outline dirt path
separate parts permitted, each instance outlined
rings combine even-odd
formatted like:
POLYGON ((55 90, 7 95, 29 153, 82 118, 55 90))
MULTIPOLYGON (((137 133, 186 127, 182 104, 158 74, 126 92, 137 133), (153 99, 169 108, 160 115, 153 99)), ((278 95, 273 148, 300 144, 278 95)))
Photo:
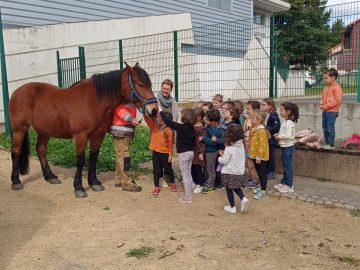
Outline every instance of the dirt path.
POLYGON ((324 269, 359 269, 356 263, 344 263, 338 257, 360 259, 360 218, 352 217, 347 210, 322 206, 286 198, 269 197, 262 201, 255 201, 248 190, 247 195, 252 205, 249 213, 232 215, 222 211, 226 201, 225 191, 217 191, 208 195, 196 194, 192 204, 178 205, 176 199, 177 195, 164 188, 157 199, 151 196, 152 186, 151 176, 139 176, 138 181, 143 187, 143 192, 135 194, 121 191, 113 186, 112 173, 102 173, 99 177, 106 188, 105 192, 95 193, 89 190, 87 199, 75 199, 73 194, 72 179, 75 170, 53 167, 54 171, 64 183, 60 185, 51 185, 42 180, 38 160, 32 159, 30 176, 21 177, 25 187, 23 191, 11 191, 10 186, 11 163, 9 152, 0 151, 0 269, 148 269, 324 269), (152 247, 156 250, 146 258, 138 259, 125 255, 129 250, 144 246, 152 247))

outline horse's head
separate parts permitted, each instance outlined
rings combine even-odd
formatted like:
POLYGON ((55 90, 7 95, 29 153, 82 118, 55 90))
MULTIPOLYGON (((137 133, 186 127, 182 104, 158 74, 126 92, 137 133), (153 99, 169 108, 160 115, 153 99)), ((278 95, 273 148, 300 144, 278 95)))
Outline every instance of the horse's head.
POLYGON ((138 63, 133 67, 129 66, 125 61, 126 68, 125 68, 122 76, 126 76, 126 80, 124 77, 121 79, 125 81, 129 84, 128 90, 129 88, 129 95, 126 96, 129 97, 130 101, 134 103, 138 109, 140 111, 144 114, 150 116, 155 116, 158 111, 157 100, 152 90, 152 86, 151 81, 148 75, 145 70, 140 67, 138 63))

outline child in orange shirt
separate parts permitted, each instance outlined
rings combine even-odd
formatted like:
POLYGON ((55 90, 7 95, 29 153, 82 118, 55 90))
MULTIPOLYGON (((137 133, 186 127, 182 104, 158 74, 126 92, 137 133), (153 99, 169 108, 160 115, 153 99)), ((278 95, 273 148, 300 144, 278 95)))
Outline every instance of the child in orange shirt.
MULTIPOLYGON (((169 127, 167 127, 160 117, 152 118, 147 116, 143 116, 150 129, 150 140, 149 149, 153 151, 152 155, 153 171, 154 186, 153 195, 158 196, 160 192, 160 187, 159 183, 160 179, 163 174, 163 170, 169 177, 170 183, 170 189, 172 193, 177 191, 174 175, 171 163, 172 159, 174 139, 173 132, 169 127)), ((165 113, 167 117, 172 119, 172 115, 169 113, 165 113)))
POLYGON ((342 89, 340 85, 336 82, 338 75, 338 73, 336 69, 331 68, 323 74, 323 78, 325 85, 323 90, 321 99, 320 104, 320 109, 323 110, 322 117, 322 126, 324 134, 325 144, 324 149, 333 149, 335 142, 335 121, 338 116, 341 102, 342 102, 342 89))

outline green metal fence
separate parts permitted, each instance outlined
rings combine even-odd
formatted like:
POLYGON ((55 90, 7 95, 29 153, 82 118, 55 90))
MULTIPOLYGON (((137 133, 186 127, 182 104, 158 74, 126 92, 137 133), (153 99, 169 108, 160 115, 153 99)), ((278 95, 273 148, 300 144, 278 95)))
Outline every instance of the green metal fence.
POLYGON ((60 59, 60 53, 58 50, 56 53, 57 61, 58 83, 59 87, 66 88, 79 81, 86 78, 85 52, 84 47, 79 47, 79 56, 77 57, 66 58, 60 59))

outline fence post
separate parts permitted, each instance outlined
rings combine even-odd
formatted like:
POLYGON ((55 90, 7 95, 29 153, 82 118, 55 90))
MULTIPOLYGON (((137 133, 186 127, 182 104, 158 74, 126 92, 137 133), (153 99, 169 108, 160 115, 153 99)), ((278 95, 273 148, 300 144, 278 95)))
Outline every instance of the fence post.
POLYGON ((358 71, 357 74, 357 102, 360 102, 360 38, 357 39, 358 53, 358 61, 357 66, 358 64, 357 71, 358 71))
POLYGON ((123 57, 123 47, 122 40, 119 40, 119 55, 120 65, 120 69, 121 71, 124 67, 123 66, 124 63, 122 62, 124 62, 123 57))
POLYGON ((80 71, 80 79, 86 79, 86 69, 85 56, 85 52, 84 47, 79 46, 78 48, 79 50, 79 55, 80 71))
POLYGON ((271 16, 270 19, 270 57, 269 76, 269 97, 273 98, 274 96, 274 16, 271 16))
POLYGON ((274 32, 275 36, 274 37, 274 87, 273 96, 274 98, 277 97, 278 89, 278 61, 277 44, 277 40, 275 30, 274 32))
POLYGON ((59 51, 56 51, 57 65, 58 81, 58 85, 61 89, 63 87, 62 78, 62 71, 60 57, 59 51))
POLYGON ((175 31, 173 32, 174 50, 174 77, 175 95, 175 100, 178 101, 178 90, 179 92, 178 83, 178 45, 177 47, 178 42, 177 31, 175 31))
POLYGON ((7 74, 6 64, 5 51, 2 22, 1 13, 1 8, 0 11, 0 44, 1 64, 1 74, 2 82, 3 102, 4 113, 5 125, 5 130, 7 138, 12 136, 12 132, 9 117, 8 107, 9 99, 8 85, 7 74))

